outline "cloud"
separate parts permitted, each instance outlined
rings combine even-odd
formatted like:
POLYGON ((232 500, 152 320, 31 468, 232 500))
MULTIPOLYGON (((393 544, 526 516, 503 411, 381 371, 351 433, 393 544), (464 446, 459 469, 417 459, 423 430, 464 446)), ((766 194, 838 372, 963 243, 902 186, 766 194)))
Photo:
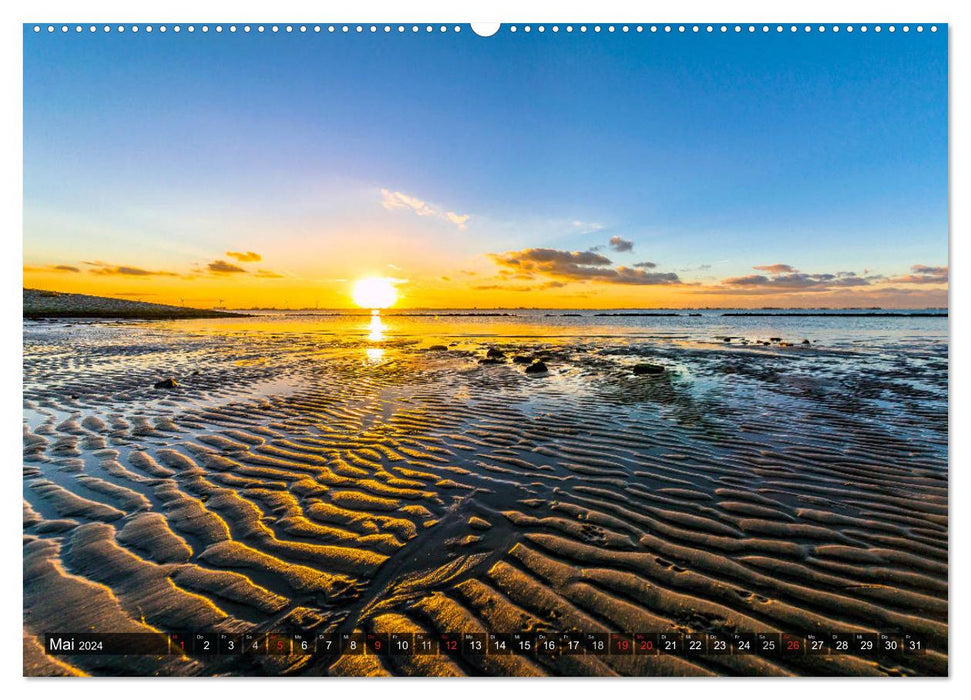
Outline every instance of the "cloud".
POLYGON ((787 264, 777 263, 775 264, 754 266, 753 269, 763 271, 775 276, 783 273, 794 273, 798 271, 795 268, 787 264))
POLYGON ((84 264, 93 267, 90 271, 92 274, 103 275, 113 275, 142 277, 147 276, 178 276, 176 272, 147 270, 142 268, 125 265, 116 265, 107 263, 100 261, 84 261, 84 264))
POLYGON ((879 279, 879 276, 861 277, 852 272, 811 274, 797 272, 788 274, 779 274, 769 277, 762 275, 751 275, 722 279, 721 284, 728 287, 749 288, 758 288, 779 291, 796 291, 808 289, 824 289, 844 287, 866 286, 879 279))
POLYGON ((470 219, 470 215, 460 215, 450 211, 444 213, 444 217, 450 222, 456 225, 460 229, 464 230, 466 222, 470 219))
POLYGON ((22 267, 24 272, 43 272, 66 273, 75 273, 80 272, 80 268, 70 265, 59 265, 33 266, 26 265, 22 267))
POLYGON ((645 269, 653 269, 657 267, 656 263, 648 261, 644 261, 642 262, 634 263, 633 266, 634 268, 645 269))
POLYGON ((599 231, 604 228, 604 224, 597 222, 588 222, 580 220, 574 220, 570 222, 572 227, 583 230, 588 233, 599 231))
POLYGON ((460 214, 442 209, 430 203, 399 191, 391 191, 387 189, 381 189, 383 207, 390 210, 403 209, 409 210, 419 216, 437 218, 449 222, 461 230, 465 229, 470 216, 466 214, 460 214))
POLYGON ((267 270, 257 270, 255 274, 256 277, 265 278, 283 278, 284 275, 271 271, 267 270))
POLYGON ((540 276, 561 280, 580 281, 598 281, 614 284, 641 285, 680 284, 680 280, 675 273, 648 272, 644 270, 627 267, 611 267, 612 260, 594 251, 576 252, 540 248, 531 248, 517 251, 489 254, 493 261, 501 268, 500 273, 513 274, 518 277, 528 279, 540 276))
POLYGON ((211 272, 218 274, 225 274, 244 273, 247 271, 242 268, 222 260, 218 260, 211 262, 207 265, 207 269, 211 272))
POLYGON ((948 266, 938 267, 916 264, 911 267, 911 274, 898 276, 890 279, 890 282, 906 284, 944 284, 948 283, 948 274, 949 270, 948 266))
POLYGON ((535 285, 518 285, 496 284, 484 284, 471 287, 476 290, 492 290, 501 291, 524 292, 535 291, 554 288, 563 288, 567 283, 554 280, 535 285))
POLYGON ((856 287, 864 287, 885 280, 883 276, 865 274, 861 276, 852 271, 843 271, 832 273, 806 273, 798 271, 791 265, 777 263, 769 265, 757 265, 752 268, 769 274, 754 274, 723 279, 719 286, 702 293, 711 293, 726 292, 731 294, 780 293, 795 293, 805 291, 823 291, 856 287))
POLYGON ((257 262, 262 260, 262 256, 252 251, 241 252, 227 251, 226 254, 227 256, 235 259, 240 262, 257 262))
POLYGON ((615 252, 630 252, 633 248, 633 242, 625 239, 620 236, 615 235, 609 239, 609 245, 615 252))

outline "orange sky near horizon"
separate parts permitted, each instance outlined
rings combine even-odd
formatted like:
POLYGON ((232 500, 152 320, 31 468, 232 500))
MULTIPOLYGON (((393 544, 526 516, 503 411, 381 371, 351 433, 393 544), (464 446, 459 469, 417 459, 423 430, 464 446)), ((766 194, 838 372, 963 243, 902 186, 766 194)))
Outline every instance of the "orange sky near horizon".
POLYGON ((341 277, 324 275, 309 277, 289 272, 259 272, 260 268, 223 256, 215 260, 244 271, 193 271, 158 274, 149 268, 119 266, 113 270, 82 265, 63 265, 74 269, 59 269, 55 266, 24 265, 23 287, 203 308, 358 308, 353 296, 354 283, 364 278, 389 277, 399 295, 393 308, 680 308, 725 307, 754 308, 769 306, 796 307, 849 307, 922 308, 947 306, 947 283, 905 282, 898 275, 860 287, 771 290, 752 287, 737 289, 719 280, 684 280, 671 284, 625 284, 591 280, 579 280, 534 273, 531 279, 514 279, 480 262, 443 275, 386 266, 361 266, 341 277))

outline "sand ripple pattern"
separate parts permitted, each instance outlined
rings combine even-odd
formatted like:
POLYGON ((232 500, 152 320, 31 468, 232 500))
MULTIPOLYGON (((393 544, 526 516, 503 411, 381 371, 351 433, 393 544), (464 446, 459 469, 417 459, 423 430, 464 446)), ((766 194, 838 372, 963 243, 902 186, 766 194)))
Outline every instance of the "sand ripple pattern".
POLYGON ((192 334, 166 326, 93 325, 25 328, 24 513, 25 673, 38 675, 95 674, 708 675, 898 675, 947 673, 947 348, 941 356, 784 354, 521 340, 505 350, 545 356, 550 375, 529 378, 518 364, 478 365, 487 345, 471 342, 446 352, 428 352, 429 339, 372 344, 314 334, 192 334), (929 644, 928 654, 873 661, 852 656, 775 659, 756 655, 687 659, 672 657, 285 657, 223 658, 46 657, 37 650, 44 630, 115 631, 155 630, 388 632, 557 631, 611 632, 890 631, 919 633, 929 644), (648 357, 669 369, 663 377, 634 377, 629 366, 648 357), (174 375, 182 388, 156 391, 152 383, 174 375))

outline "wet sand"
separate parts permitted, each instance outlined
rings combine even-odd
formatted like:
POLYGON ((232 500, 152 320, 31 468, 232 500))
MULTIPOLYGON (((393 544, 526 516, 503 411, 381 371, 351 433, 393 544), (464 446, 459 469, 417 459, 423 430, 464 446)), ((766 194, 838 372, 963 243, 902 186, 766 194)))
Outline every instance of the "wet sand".
POLYGON ((209 330, 172 324, 26 324, 24 328, 24 672, 28 675, 210 675, 214 674, 399 675, 939 675, 948 672, 947 349, 923 354, 829 352, 824 348, 699 345, 575 339, 348 335, 275 329, 209 330), (925 655, 771 658, 757 655, 712 657, 397 657, 271 656, 236 658, 44 656, 44 631, 126 632, 159 630, 384 632, 555 631, 612 632, 912 632, 927 640, 925 655), (549 372, 528 375, 516 356, 544 360, 549 372), (635 376, 635 363, 661 364, 661 375, 635 376), (491 347, 505 352, 496 364, 480 364, 491 347), (156 390, 153 384, 171 376, 177 388, 156 390))

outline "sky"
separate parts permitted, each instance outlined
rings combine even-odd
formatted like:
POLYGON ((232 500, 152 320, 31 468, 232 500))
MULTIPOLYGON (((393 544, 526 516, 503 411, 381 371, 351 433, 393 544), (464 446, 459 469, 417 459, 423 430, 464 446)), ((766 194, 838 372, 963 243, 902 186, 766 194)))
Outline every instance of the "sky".
POLYGON ((501 32, 485 39, 470 31, 313 33, 40 32, 24 27, 24 286, 204 307, 352 307, 355 281, 385 277, 398 291, 397 307, 496 307, 601 308, 821 306, 946 307, 948 254, 947 32, 684 33, 501 32))

